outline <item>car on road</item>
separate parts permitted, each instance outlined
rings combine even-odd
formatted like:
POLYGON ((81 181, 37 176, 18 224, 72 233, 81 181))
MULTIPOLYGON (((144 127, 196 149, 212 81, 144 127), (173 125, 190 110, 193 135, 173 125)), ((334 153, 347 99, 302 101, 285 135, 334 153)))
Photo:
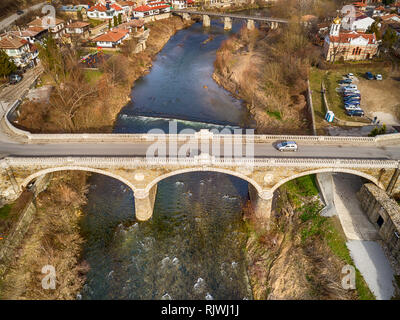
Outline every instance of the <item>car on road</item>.
POLYGON ((24 13, 24 11, 22 10, 17 10, 16 14, 17 13, 19 15, 25 14, 24 13))
POLYGON ((361 109, 357 109, 355 110, 346 110, 346 114, 350 116, 364 116, 364 111, 361 109))
POLYGON ((22 76, 18 74, 14 73, 10 75, 9 78, 9 83, 11 84, 15 84, 21 81, 22 80, 22 76))
POLYGON ((382 80, 382 75, 380 74, 376 74, 375 77, 376 80, 382 80))
POLYGON ((292 141, 283 141, 279 143, 278 142, 277 146, 276 146, 278 150, 282 152, 285 151, 297 151, 298 149, 296 142, 292 141))
POLYGON ((369 80, 373 80, 374 78, 373 74, 370 72, 366 72, 366 78, 369 80))

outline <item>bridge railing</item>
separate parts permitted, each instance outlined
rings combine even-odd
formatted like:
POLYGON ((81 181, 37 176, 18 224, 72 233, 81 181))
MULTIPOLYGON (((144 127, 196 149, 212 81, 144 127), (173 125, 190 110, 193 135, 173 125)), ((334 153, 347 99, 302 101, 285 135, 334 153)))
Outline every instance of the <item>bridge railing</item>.
POLYGON ((215 167, 225 167, 229 166, 234 167, 285 167, 283 166, 297 167, 356 168, 398 168, 400 164, 399 160, 341 159, 295 158, 257 158, 253 159, 247 158, 235 158, 231 159, 223 158, 218 158, 211 156, 206 157, 200 156, 181 158, 168 158, 156 157, 152 158, 138 157, 96 157, 7 157, 0 161, 6 164, 11 164, 15 167, 18 166, 27 167, 31 166, 40 167, 57 166, 83 168, 85 167, 118 168, 122 167, 127 169, 141 167, 145 166, 149 167, 154 166, 177 166, 184 167, 209 165, 215 167))
POLYGON ((15 127, 9 119, 20 103, 19 99, 9 108, 4 117, 4 120, 9 130, 17 137, 24 138, 31 143, 40 143, 47 142, 51 143, 58 142, 107 142, 124 143, 162 141, 181 141, 220 140, 245 143, 271 143, 284 140, 291 140, 307 144, 323 143, 324 144, 368 144, 372 145, 377 144, 388 144, 394 142, 400 142, 400 133, 380 135, 373 137, 341 136, 321 136, 299 135, 260 135, 216 134, 204 129, 194 134, 133 134, 129 133, 123 134, 116 134, 112 133, 106 134, 76 133, 66 134, 62 133, 58 134, 38 134, 23 130, 15 127))

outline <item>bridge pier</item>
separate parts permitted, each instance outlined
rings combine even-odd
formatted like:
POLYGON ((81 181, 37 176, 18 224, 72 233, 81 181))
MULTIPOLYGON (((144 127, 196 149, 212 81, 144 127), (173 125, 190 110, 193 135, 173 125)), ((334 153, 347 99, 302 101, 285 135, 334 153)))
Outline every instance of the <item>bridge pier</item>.
POLYGON ((148 192, 144 189, 138 189, 134 191, 135 209, 135 215, 137 220, 142 221, 146 221, 150 219, 152 217, 154 206, 157 190, 157 184, 151 188, 149 192, 148 192))
POLYGON ((250 199, 255 216, 256 220, 263 226, 265 226, 268 230, 270 226, 271 214, 272 205, 273 193, 269 192, 270 191, 265 191, 261 193, 256 190, 255 187, 249 184, 249 193, 250 199))
POLYGON ((270 25, 270 27, 272 30, 278 28, 278 23, 276 22, 271 22, 270 25))
POLYGON ((183 13, 182 16, 183 20, 190 20, 191 18, 189 13, 183 13))
POLYGON ((255 27, 254 20, 250 19, 248 19, 247 22, 247 26, 248 30, 253 30, 255 27))
POLYGON ((203 15, 203 27, 207 28, 210 27, 210 16, 206 15, 203 15))
POLYGON ((232 28, 232 19, 229 17, 225 17, 224 20, 224 30, 231 30, 232 28))

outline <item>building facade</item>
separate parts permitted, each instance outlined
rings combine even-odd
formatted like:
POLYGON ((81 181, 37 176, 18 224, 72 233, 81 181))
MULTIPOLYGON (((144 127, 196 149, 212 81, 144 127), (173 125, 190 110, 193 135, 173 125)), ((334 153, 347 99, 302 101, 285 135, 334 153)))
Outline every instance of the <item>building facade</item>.
POLYGON ((338 59, 351 60, 365 60, 370 59, 378 53, 378 45, 375 34, 360 33, 355 31, 341 31, 341 20, 337 17, 332 23, 329 34, 325 37, 324 46, 324 53, 326 60, 332 62, 340 60, 338 59))

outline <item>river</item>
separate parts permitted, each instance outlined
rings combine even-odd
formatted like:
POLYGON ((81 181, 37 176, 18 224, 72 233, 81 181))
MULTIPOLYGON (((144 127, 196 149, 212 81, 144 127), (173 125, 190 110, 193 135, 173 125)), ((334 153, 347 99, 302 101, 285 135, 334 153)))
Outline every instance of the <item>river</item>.
MULTIPOLYGON (((232 176, 216 173, 201 172, 177 175, 159 182, 153 217, 147 222, 136 222, 134 214, 134 197, 128 187, 116 180, 100 175, 93 175, 90 179, 90 190, 82 224, 82 232, 87 240, 82 257, 91 265, 81 294, 82 299, 252 299, 251 290, 247 277, 245 249, 247 237, 247 229, 242 217, 242 205, 248 198, 248 183, 232 176)), ((202 128, 247 127, 247 113, 241 102, 215 83, 211 78, 216 51, 224 39, 241 28, 241 23, 234 23, 232 31, 224 32, 222 22, 213 20, 210 30, 203 30, 201 23, 196 23, 189 28, 177 32, 158 55, 149 74, 136 82, 131 95, 133 100, 119 113, 114 132, 142 133, 154 128, 168 131, 169 120, 177 119, 178 129, 191 128, 198 130, 202 128), (211 41, 203 42, 211 36, 211 41)))

